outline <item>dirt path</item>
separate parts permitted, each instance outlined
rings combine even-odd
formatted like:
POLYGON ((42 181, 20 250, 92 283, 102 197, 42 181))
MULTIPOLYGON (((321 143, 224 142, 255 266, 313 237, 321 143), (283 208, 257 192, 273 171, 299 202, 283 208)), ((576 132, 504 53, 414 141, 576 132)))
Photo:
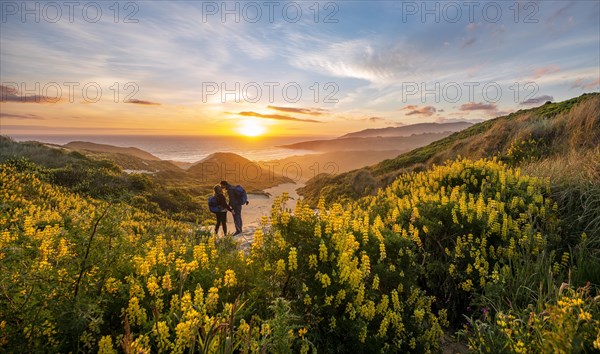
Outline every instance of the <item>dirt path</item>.
MULTIPOLYGON (((235 238, 241 241, 241 246, 244 250, 252 243, 254 232, 259 224, 260 220, 263 215, 270 215, 273 199, 287 191, 291 199, 286 203, 286 207, 294 209, 297 201, 299 197, 296 190, 304 185, 301 183, 285 183, 263 191, 271 196, 254 194, 249 194, 248 197, 250 204, 243 207, 242 211, 243 227, 243 233, 235 238)), ((231 233, 235 231, 232 214, 228 213, 227 222, 228 229, 231 233)))

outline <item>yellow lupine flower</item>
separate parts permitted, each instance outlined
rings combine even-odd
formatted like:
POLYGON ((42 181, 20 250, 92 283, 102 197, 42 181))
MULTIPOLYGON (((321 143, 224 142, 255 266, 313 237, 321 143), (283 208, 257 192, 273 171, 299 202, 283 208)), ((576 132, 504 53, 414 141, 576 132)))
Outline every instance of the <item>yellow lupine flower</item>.
POLYGON ((319 246, 319 257, 320 261, 324 262, 327 261, 328 255, 328 251, 326 246, 324 242, 321 242, 319 246))
POLYGON ((286 266, 285 262, 283 259, 279 259, 276 264, 276 274, 279 275, 283 275, 285 274, 286 266))
POLYGON ((297 269, 298 268, 297 261, 297 250, 295 247, 291 247, 289 252, 288 259, 288 267, 290 271, 293 271, 297 269))
POLYGON ((322 274, 321 277, 320 281, 321 281, 323 288, 326 288, 331 285, 331 280, 327 274, 322 274))
POLYGON ((98 349, 98 354, 115 354, 118 352, 114 349, 113 345, 112 338, 111 336, 105 336, 101 337, 98 343, 99 351, 98 349))
POLYGON ((148 293, 152 296, 154 296, 160 288, 157 282, 157 280, 155 276, 150 276, 147 281, 147 285, 148 293))
POLYGON ((309 268, 312 269, 316 268, 318 264, 318 262, 317 255, 313 254, 312 254, 310 255, 309 256, 309 261, 308 259, 309 268))
POLYGON ((230 269, 228 269, 227 271, 226 269, 225 275, 223 280, 224 282, 224 286, 232 287, 235 286, 236 282, 236 276, 234 271, 230 269))
POLYGON ((126 313, 129 319, 130 323, 138 325, 142 325, 146 321, 147 317, 146 311, 140 306, 138 297, 133 297, 129 300, 129 304, 126 310, 126 313))
POLYGON ((171 274, 167 273, 162 277, 162 288, 168 291, 169 291, 172 289, 172 285, 170 275, 171 274))
POLYGON ((211 287, 209 290, 208 295, 206 299, 206 304, 207 308, 212 310, 216 308, 218 304, 219 297, 218 293, 219 289, 215 287, 211 287))

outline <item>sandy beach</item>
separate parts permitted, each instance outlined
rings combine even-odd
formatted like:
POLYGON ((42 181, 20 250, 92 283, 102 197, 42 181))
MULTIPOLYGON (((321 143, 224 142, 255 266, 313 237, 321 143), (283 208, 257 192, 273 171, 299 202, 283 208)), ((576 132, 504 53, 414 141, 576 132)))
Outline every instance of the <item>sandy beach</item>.
MULTIPOLYGON (((271 209, 274 198, 281 195, 285 192, 289 193, 290 198, 286 204, 286 207, 294 209, 299 196, 296 190, 305 184, 300 183, 286 183, 264 190, 265 194, 248 194, 249 204, 242 209, 243 230, 242 234, 235 237, 241 241, 241 247, 245 248, 252 244, 254 232, 259 223, 262 216, 270 214, 271 209)), ((235 232, 235 228, 232 215, 228 212, 227 221, 228 232, 232 233, 235 232)))

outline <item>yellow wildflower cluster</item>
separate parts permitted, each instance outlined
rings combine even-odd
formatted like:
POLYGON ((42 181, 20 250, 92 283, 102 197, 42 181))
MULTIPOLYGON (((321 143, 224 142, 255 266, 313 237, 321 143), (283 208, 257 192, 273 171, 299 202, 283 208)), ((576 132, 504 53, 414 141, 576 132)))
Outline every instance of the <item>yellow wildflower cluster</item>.
MULTIPOLYGON (((597 313, 599 305, 595 299, 589 295, 589 287, 582 288, 575 290, 565 285, 560 290, 557 299, 552 303, 546 304, 538 313, 534 312, 525 313, 521 315, 501 312, 496 315, 496 323, 504 336, 503 340, 506 344, 508 350, 517 353, 564 352, 579 352, 594 347, 599 349, 596 343, 600 332, 600 320, 592 316, 593 312, 597 313)), ((470 345, 474 348, 482 344, 483 338, 476 339, 472 337, 470 345)))
MULTIPOLYGON (((494 160, 471 161, 462 159, 424 172, 402 174, 393 184, 374 195, 344 205, 336 203, 326 207, 322 199, 315 211, 299 200, 294 210, 286 209, 287 194, 275 199, 271 216, 262 219, 249 250, 241 252, 233 241, 215 239, 195 226, 141 211, 123 202, 109 203, 77 195, 39 179, 36 175, 7 167, 0 170, 0 193, 3 197, 0 221, 0 278, 13 322, 0 318, 0 351, 7 342, 21 340, 31 344, 28 351, 72 351, 72 347, 61 347, 61 338, 77 338, 84 351, 114 352, 118 347, 130 352, 190 352, 202 345, 210 351, 221 351, 228 342, 243 352, 263 352, 270 348, 303 348, 317 335, 327 339, 350 338, 340 345, 346 350, 365 351, 377 347, 382 351, 425 352, 438 350, 444 327, 448 326, 446 304, 438 299, 463 300, 492 284, 502 285, 513 264, 524 256, 534 257, 543 252, 550 241, 547 237, 557 225, 556 206, 548 197, 547 181, 526 176, 494 160), (84 329, 75 335, 60 332, 69 326, 59 326, 56 311, 73 306, 86 315, 84 329), (293 312, 272 313, 270 304, 280 296, 293 303, 293 312), (256 312, 239 319, 244 300, 249 300, 256 312), (107 319, 120 325, 118 329, 103 327, 107 319), (273 318, 260 318, 256 313, 267 314, 273 318)), ((511 343, 509 351, 569 351, 565 339, 580 338, 585 345, 600 347, 596 302, 581 292, 568 290, 556 301, 526 319, 511 313, 496 315, 497 324, 511 343)), ((553 256, 554 272, 560 272, 572 262, 569 252, 553 256)))

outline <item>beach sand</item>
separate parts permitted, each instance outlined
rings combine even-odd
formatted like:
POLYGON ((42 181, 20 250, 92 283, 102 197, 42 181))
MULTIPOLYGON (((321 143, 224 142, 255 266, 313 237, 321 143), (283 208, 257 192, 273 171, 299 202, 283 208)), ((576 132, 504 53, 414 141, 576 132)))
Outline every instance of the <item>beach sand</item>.
MULTIPOLYGON (((255 194, 248 194, 249 205, 243 206, 242 210, 243 230, 242 234, 235 237, 241 242, 241 248, 245 249, 250 246, 253 241, 254 232, 258 226, 263 215, 269 216, 271 211, 272 205, 274 198, 281 195, 287 191, 290 197, 286 204, 286 208, 294 209, 299 196, 295 190, 303 186, 303 183, 286 183, 267 189, 263 191, 269 195, 255 194)), ((228 212, 227 221, 227 225, 229 233, 235 232, 235 228, 233 222, 233 216, 228 212)))

